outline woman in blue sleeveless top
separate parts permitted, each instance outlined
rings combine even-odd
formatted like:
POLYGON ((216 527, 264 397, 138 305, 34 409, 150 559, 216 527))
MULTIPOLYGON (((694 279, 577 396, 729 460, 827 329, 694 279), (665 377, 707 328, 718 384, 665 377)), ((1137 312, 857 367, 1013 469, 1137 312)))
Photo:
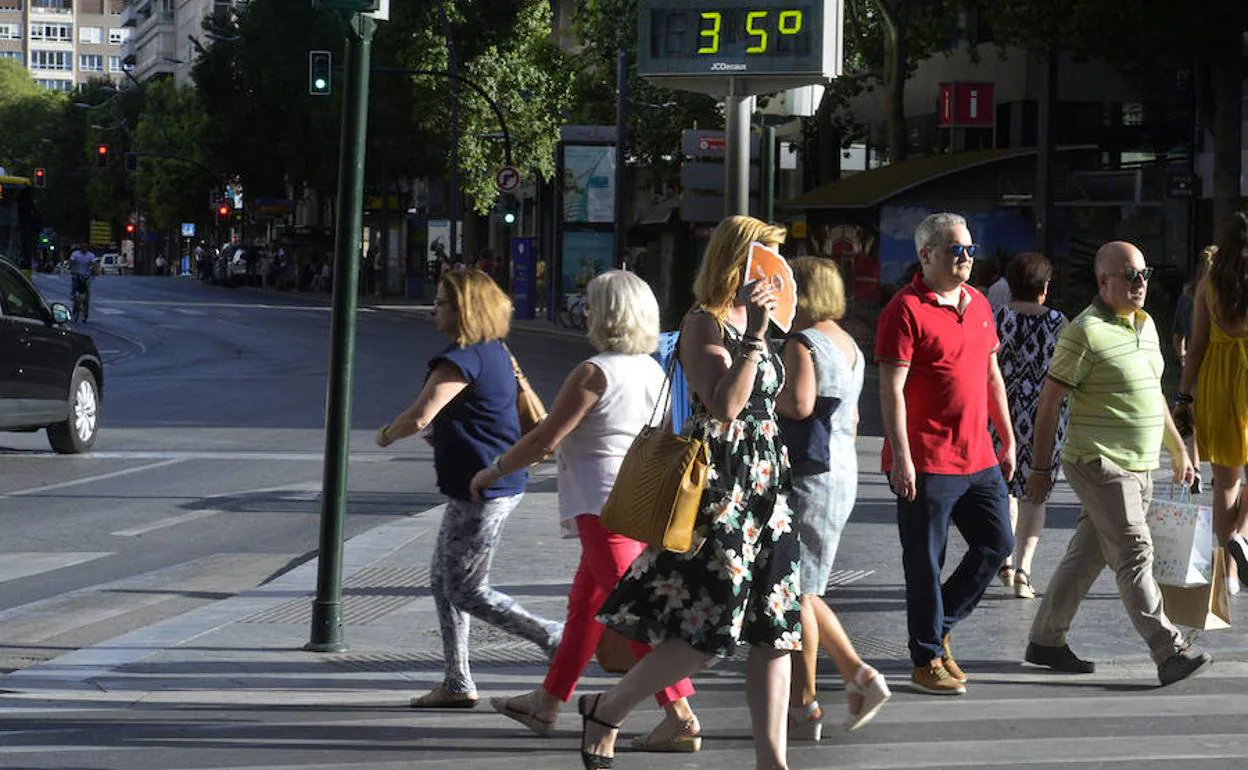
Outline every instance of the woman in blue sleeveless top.
POLYGON ((435 303, 435 327, 452 340, 445 350, 430 361, 429 373, 417 401, 377 433, 376 442, 381 447, 431 427, 438 487, 447 499, 431 567, 431 585, 441 629, 445 661, 445 677, 431 692, 410 701, 413 708, 472 708, 479 698, 468 665, 468 615, 473 616, 539 645, 549 656, 559 645, 563 624, 533 615, 508 596, 489 587, 489 567, 507 518, 520 502, 528 476, 523 468, 499 477, 474 500, 469 484, 476 473, 489 465, 521 437, 516 407, 517 386, 509 352, 503 342, 508 332, 513 305, 488 275, 476 269, 451 270, 440 277, 435 303))

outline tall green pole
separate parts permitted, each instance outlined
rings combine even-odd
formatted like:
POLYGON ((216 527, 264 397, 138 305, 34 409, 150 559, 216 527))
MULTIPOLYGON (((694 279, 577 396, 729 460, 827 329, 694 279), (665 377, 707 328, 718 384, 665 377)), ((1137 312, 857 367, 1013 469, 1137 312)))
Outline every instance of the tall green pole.
POLYGON ((312 610, 311 639, 305 649, 320 652, 340 652, 347 649, 342 632, 342 569, 348 473, 352 385, 360 251, 371 46, 376 22, 370 15, 350 14, 345 49, 345 78, 335 230, 335 253, 321 517, 318 566, 317 591, 312 610))

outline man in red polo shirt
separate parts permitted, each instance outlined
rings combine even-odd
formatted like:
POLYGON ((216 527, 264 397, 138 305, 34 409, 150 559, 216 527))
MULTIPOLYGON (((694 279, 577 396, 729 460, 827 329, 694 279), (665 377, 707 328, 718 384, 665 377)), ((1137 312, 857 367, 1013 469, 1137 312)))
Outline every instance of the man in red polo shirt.
POLYGON ((989 301, 969 283, 975 251, 965 219, 953 213, 929 215, 916 229, 915 240, 921 271, 887 303, 878 321, 876 347, 885 435, 882 465, 896 496, 905 577, 909 644, 913 665, 911 687, 919 692, 942 695, 964 695, 967 678, 952 657, 949 638, 954 625, 971 614, 1014 544, 1008 516, 1006 481, 1014 472, 1015 446, 1003 382, 996 356, 998 341, 989 301), (956 525, 969 547, 961 562, 943 586, 940 580, 950 523, 956 525), (990 417, 1004 445, 998 458, 988 427, 990 417))

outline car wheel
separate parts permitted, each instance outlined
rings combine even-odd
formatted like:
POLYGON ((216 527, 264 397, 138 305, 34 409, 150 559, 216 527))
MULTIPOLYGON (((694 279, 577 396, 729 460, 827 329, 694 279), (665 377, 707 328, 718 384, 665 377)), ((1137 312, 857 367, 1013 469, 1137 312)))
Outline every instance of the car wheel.
POLYGON ((74 454, 87 452, 93 447, 98 435, 98 421, 100 405, 99 393, 95 377, 89 370, 79 366, 75 371, 72 379, 68 417, 64 422, 48 426, 47 434, 50 445, 57 453, 74 454))

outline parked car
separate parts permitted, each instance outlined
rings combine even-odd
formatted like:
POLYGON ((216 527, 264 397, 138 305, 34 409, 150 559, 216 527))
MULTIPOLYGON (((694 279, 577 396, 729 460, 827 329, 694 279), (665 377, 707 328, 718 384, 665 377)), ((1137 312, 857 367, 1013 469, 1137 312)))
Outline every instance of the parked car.
POLYGON ((48 304, 29 280, 7 260, 0 258, 0 431, 34 431, 45 428, 51 448, 60 453, 82 453, 90 450, 98 438, 103 386, 103 365, 92 337, 69 328, 70 309, 62 303, 48 304))

